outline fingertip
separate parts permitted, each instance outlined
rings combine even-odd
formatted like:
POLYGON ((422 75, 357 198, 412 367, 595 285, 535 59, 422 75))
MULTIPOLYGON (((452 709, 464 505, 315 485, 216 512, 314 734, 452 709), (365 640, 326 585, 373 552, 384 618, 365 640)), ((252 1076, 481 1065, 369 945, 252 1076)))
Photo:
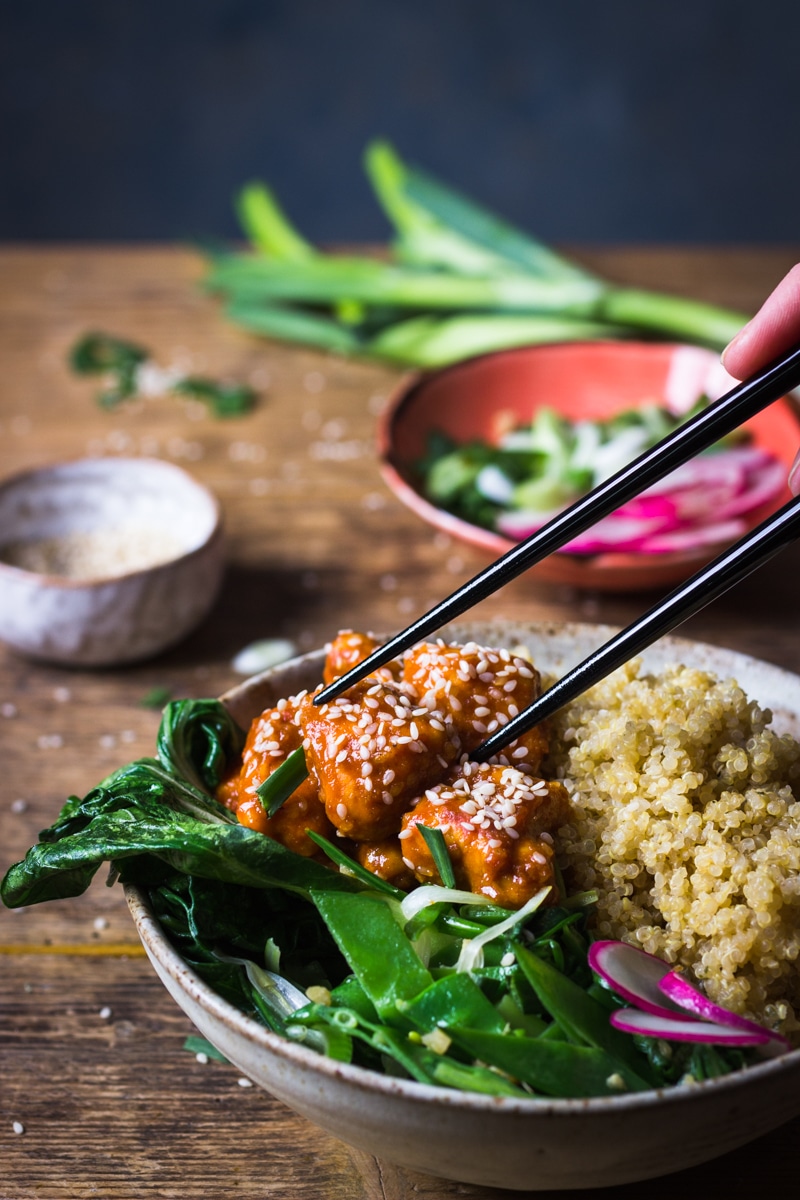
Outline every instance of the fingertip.
POLYGON ((798 452, 790 470, 788 478, 788 484, 791 491, 795 496, 800 495, 800 452, 798 452))
POLYGON ((753 321, 748 321, 723 350, 720 356, 721 363, 725 370, 735 379, 742 379, 744 374, 740 367, 741 352, 746 346, 753 321))

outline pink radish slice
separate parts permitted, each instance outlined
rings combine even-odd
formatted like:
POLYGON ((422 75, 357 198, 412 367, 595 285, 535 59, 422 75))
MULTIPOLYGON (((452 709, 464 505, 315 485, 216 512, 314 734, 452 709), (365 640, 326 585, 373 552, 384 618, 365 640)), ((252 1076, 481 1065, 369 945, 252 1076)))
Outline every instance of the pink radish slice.
POLYGON ((720 507, 717 512, 718 518, 726 518, 748 512, 774 499, 781 494, 786 484, 786 469, 782 463, 774 462, 757 469, 750 474, 747 488, 727 504, 720 507))
POLYGON ((711 525, 700 525, 683 530, 658 534, 643 541, 640 548, 643 552, 657 554, 696 549, 733 541, 745 532, 746 527, 744 522, 737 520, 711 525))
POLYGON ((588 954, 588 964, 621 998, 635 1005, 643 1011, 666 1018, 687 1020, 683 1008, 664 995, 659 986, 660 980, 671 971, 670 965, 660 959, 626 943, 612 940, 596 941, 590 947, 588 954))
POLYGON ((655 495, 643 494, 630 500, 616 510, 616 515, 628 518, 653 520, 657 519, 674 521, 676 516, 676 506, 675 499, 670 495, 663 494, 655 495))
POLYGON ((579 535, 564 547, 568 552, 589 554, 611 550, 635 550, 640 547, 642 540, 663 529, 674 528, 676 523, 670 519, 651 520, 621 517, 613 513, 579 535))
POLYGON ((535 510, 520 509, 501 513, 496 520, 496 526, 498 531, 512 538, 523 540, 539 529, 562 510, 554 510, 546 512, 535 510))
MULTIPOLYGON (((587 555, 614 552, 662 554, 698 549, 734 541, 745 532, 746 524, 740 518, 777 498, 785 486, 785 468, 769 453, 757 447, 746 446, 702 456, 685 464, 574 539, 563 550, 572 554, 587 555)), ((523 540, 541 528, 560 511, 513 510, 499 515, 496 524, 498 531, 515 540, 523 540)))
POLYGON ((737 1046, 747 1046, 764 1045, 771 1041, 771 1034, 766 1029, 754 1034, 729 1026, 697 1020, 666 1017, 632 1008, 622 1008, 611 1013, 609 1020, 614 1027, 628 1033, 659 1038, 670 1041, 682 1041, 737 1046))
POLYGON ((788 1042, 779 1034, 773 1032, 760 1025, 717 1005, 691 984, 680 971, 670 970, 661 977, 658 986, 666 998, 698 1018, 721 1024, 757 1035, 765 1035, 780 1041, 788 1046, 788 1042))
POLYGON ((641 493, 646 496, 669 494, 680 489, 702 487, 713 485, 723 485, 737 491, 745 485, 748 467, 739 460, 721 454, 694 459, 682 465, 641 493))

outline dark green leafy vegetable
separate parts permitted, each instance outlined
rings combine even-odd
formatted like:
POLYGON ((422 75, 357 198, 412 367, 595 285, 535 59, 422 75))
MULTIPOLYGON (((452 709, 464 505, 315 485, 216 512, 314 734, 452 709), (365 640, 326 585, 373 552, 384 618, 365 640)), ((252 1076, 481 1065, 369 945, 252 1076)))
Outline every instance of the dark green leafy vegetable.
POLYGON ((683 1078, 709 1079, 752 1061, 745 1052, 632 1037, 610 1027, 608 1015, 623 1002, 598 982, 589 967, 585 908, 525 906, 530 910, 512 914, 478 897, 435 886, 408 897, 360 866, 339 847, 314 834, 333 866, 294 854, 271 839, 240 825, 212 794, 241 749, 243 735, 218 701, 200 700, 168 703, 158 735, 158 759, 142 759, 116 772, 83 798, 71 797, 22 862, 11 867, 0 887, 3 902, 12 907, 81 893, 104 861, 111 864, 111 877, 145 888, 158 921, 185 961, 224 998, 280 1034, 335 1059, 433 1084, 497 1096, 592 1096, 673 1084, 683 1078))
POLYGON ((246 734, 235 723, 225 707, 217 699, 171 701, 165 706, 157 740, 159 760, 174 775, 188 780, 211 795, 223 779, 227 763, 235 759, 243 748, 246 734))

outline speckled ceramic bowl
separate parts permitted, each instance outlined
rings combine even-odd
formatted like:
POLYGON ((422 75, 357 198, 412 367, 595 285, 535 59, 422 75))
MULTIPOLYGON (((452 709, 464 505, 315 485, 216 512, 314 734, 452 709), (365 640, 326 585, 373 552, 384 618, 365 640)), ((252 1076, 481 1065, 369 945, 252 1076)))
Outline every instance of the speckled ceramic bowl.
POLYGON ((77 460, 21 473, 0 483, 0 639, 29 656, 50 662, 86 666, 116 665, 149 658, 184 637, 204 618, 216 598, 223 570, 223 545, 220 509, 215 497, 182 469, 157 459, 102 458, 77 460))
MULTIPOLYGON (((335 1062, 277 1036, 233 1008, 201 981, 171 946, 138 889, 128 887, 127 898, 137 929, 155 970, 174 999, 206 1037, 251 1080, 330 1133, 367 1152, 422 1172, 470 1183, 521 1190, 600 1188, 658 1176, 696 1165, 744 1144, 800 1113, 800 1050, 714 1081, 669 1090, 583 1100, 523 1100, 463 1093, 384 1076, 350 1065, 335 1062)), ((722 676, 734 675, 749 694, 773 708, 777 727, 800 735, 800 679, 775 667, 722 649, 665 638, 643 656, 647 665, 657 668, 676 661, 702 666, 722 676)), ((458 625, 458 637, 498 645, 528 644, 538 666, 558 676, 607 639, 612 630, 589 626, 528 626, 498 622, 490 625, 458 625)), ((319 683, 323 659, 322 650, 276 668, 241 685, 222 698, 237 720, 244 725, 276 699, 319 683)))
MULTIPOLYGON (((539 407, 550 407, 571 420, 598 420, 647 403, 669 404, 680 411, 704 392, 716 398, 735 384, 720 368, 718 356, 697 346, 631 342, 593 342, 533 346, 484 355, 441 370, 413 376, 402 381, 380 419, 377 434, 378 452, 384 479, 398 498, 428 524, 497 558, 517 544, 500 533, 476 525, 437 506, 424 495, 418 465, 427 453, 430 436, 440 431, 459 443, 478 441, 493 443, 513 426, 530 421, 539 407)), ((526 572, 533 579, 595 591, 627 592, 661 588, 679 583, 723 550, 723 543, 668 553, 650 554, 622 551, 585 555, 554 553, 526 572)), ((787 476, 800 435, 795 408, 787 399, 776 402, 745 424, 755 443, 784 462, 787 476)), ((747 522, 752 527, 789 497, 788 487, 783 494, 748 515, 747 522)))

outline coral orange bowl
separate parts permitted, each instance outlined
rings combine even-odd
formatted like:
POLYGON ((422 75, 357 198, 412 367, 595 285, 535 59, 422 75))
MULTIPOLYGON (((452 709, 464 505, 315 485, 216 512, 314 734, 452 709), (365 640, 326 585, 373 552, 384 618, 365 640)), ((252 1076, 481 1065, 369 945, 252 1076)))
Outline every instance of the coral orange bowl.
MULTIPOLYGON (((475 525, 434 505, 423 493, 418 464, 426 452, 430 435, 441 431, 458 442, 493 441, 512 426, 530 421, 538 407, 551 407, 571 419, 599 419, 644 404, 701 394, 705 386, 720 395, 735 382, 723 374, 716 355, 697 347, 657 343, 599 342, 534 346, 482 356, 436 372, 407 377, 393 395, 378 427, 378 451, 384 479, 399 499, 433 527, 498 557, 515 544, 503 535, 475 525)), ((590 556, 556 553, 529 570, 533 579, 590 590, 637 591, 677 584, 723 550, 725 543, 678 553, 660 554, 617 552, 590 556)), ((746 426, 756 444, 774 454, 789 470, 800 441, 800 423, 792 400, 784 397, 750 420, 746 426)), ((753 526, 789 498, 789 491, 750 515, 753 526)))

